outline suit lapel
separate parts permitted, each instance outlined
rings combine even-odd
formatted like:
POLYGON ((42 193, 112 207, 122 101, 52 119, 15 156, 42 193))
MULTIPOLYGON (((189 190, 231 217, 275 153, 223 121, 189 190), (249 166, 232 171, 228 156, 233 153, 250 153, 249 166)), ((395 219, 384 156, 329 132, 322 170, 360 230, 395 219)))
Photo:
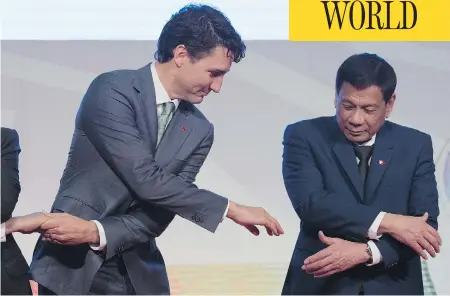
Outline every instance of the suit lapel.
POLYGON ((358 171, 355 152, 354 152, 352 143, 346 138, 339 128, 336 117, 335 116, 331 118, 331 128, 330 130, 331 136, 334 140, 333 150, 341 166, 350 180, 357 193, 362 200, 364 195, 364 190, 361 178, 358 171))
POLYGON ((156 151, 155 157, 158 161, 161 166, 166 166, 175 156, 190 134, 193 128, 189 119, 189 116, 191 112, 188 107, 188 103, 181 101, 179 106, 175 112, 169 124, 168 125, 159 145, 156 151))
POLYGON ((354 153, 352 144, 350 142, 343 140, 342 142, 338 142, 334 144, 333 150, 342 167, 346 173, 350 180, 352 184, 358 193, 360 198, 362 199, 364 194, 363 190, 363 186, 361 178, 358 172, 355 153, 354 153))
POLYGON ((157 139, 157 121, 156 98, 154 84, 150 67, 150 64, 149 64, 137 70, 137 74, 133 83, 135 89, 139 92, 138 97, 138 101, 140 105, 141 111, 147 114, 143 114, 147 129, 150 133, 150 141, 149 145, 152 153, 154 156, 157 139))
POLYGON ((394 149, 393 144, 393 140, 391 136, 389 122, 386 122, 377 134, 376 140, 374 146, 369 170, 366 182, 365 195, 366 195, 365 200, 370 201, 383 176, 391 161, 394 149))

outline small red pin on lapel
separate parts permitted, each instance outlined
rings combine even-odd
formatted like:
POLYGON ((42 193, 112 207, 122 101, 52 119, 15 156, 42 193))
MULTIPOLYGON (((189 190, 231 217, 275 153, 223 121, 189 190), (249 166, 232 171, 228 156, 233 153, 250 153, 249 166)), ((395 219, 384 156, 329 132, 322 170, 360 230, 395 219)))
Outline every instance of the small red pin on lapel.
POLYGON ((382 160, 379 160, 379 165, 384 166, 386 165, 386 162, 382 160))
POLYGON ((183 131, 187 131, 186 130, 185 126, 181 126, 181 128, 183 131))

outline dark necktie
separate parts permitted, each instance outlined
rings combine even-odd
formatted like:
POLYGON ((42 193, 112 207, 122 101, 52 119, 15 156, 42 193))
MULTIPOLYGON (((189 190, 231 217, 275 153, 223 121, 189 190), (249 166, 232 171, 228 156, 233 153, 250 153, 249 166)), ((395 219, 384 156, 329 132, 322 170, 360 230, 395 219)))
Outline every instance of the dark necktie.
POLYGON ((358 170, 360 175, 362 179, 363 185, 363 187, 367 176, 367 175, 369 167, 369 160, 371 156, 373 147, 371 146, 362 146, 356 145, 358 146, 354 146, 354 149, 355 153, 359 160, 358 166, 358 170))

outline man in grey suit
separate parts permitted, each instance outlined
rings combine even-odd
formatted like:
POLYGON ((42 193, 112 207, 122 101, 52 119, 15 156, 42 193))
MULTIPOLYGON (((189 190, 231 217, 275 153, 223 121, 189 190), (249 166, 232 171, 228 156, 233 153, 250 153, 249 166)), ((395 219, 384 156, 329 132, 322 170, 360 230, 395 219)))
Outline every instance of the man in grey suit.
POLYGON ((211 232, 215 232, 223 218, 228 217, 257 235, 259 231, 256 225, 264 226, 269 235, 281 235, 283 231, 279 223, 262 208, 239 205, 215 193, 197 188, 193 182, 212 146, 214 134, 213 126, 196 107, 210 91, 219 92, 225 75, 229 70, 233 62, 239 62, 244 57, 245 45, 227 18, 217 10, 205 5, 189 5, 174 14, 163 28, 155 57, 157 61, 136 70, 119 70, 101 74, 89 86, 78 112, 68 160, 48 221, 38 228, 44 234, 37 242, 31 266, 32 278, 39 283, 41 294, 170 294, 170 289, 164 262, 155 241, 177 214, 211 232))

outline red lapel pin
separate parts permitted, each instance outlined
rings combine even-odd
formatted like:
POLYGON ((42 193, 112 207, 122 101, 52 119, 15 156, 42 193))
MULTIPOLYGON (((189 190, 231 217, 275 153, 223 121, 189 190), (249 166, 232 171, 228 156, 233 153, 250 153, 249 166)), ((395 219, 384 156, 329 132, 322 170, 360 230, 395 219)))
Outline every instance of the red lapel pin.
POLYGON ((386 165, 386 162, 382 160, 379 160, 379 164, 382 166, 386 165))
POLYGON ((185 126, 181 126, 181 128, 183 131, 187 131, 186 130, 185 126))

